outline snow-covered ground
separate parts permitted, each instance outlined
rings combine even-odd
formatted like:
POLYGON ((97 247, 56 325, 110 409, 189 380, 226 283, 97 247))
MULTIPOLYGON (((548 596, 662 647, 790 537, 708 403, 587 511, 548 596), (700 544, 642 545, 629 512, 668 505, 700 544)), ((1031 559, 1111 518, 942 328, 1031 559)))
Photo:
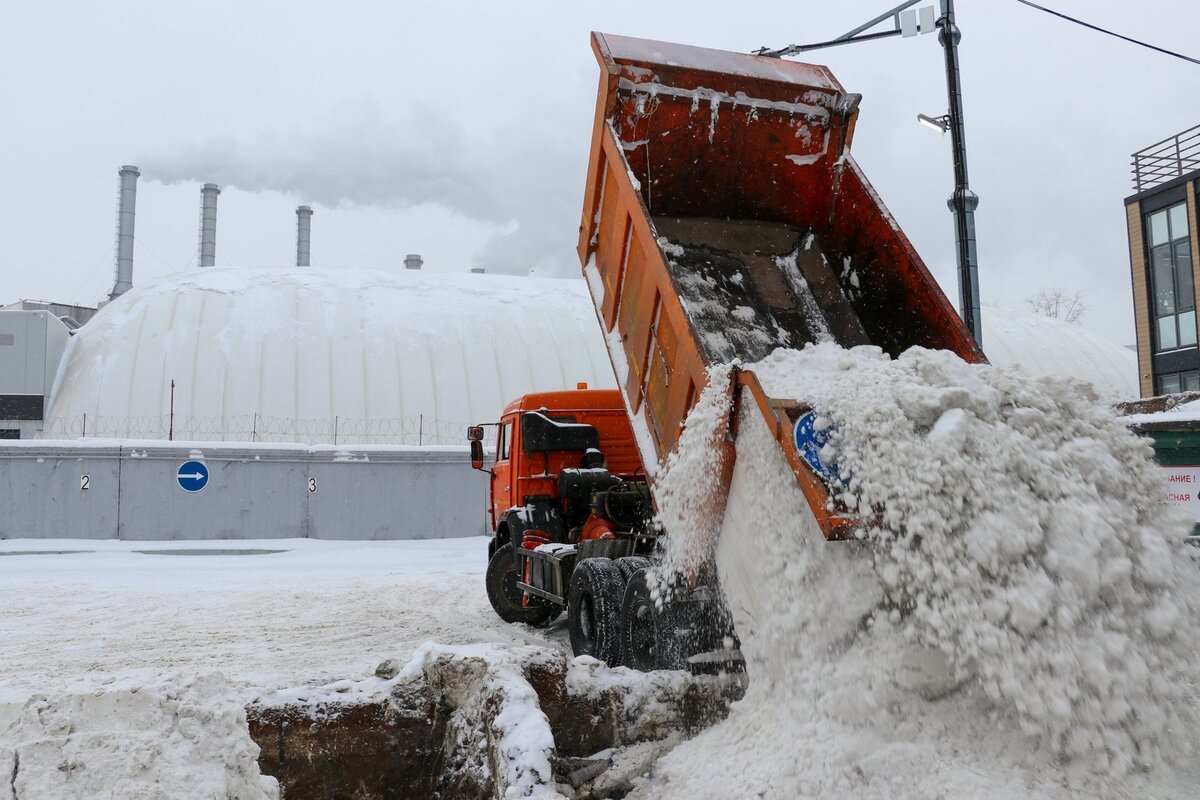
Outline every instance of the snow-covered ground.
MULTIPOLYGON (((821 455, 843 478, 832 490, 847 507, 864 509, 863 543, 826 543, 767 427, 745 405, 724 519, 711 515, 717 438, 729 420, 724 372, 714 372, 659 486, 659 507, 671 535, 667 564, 683 570, 715 557, 746 657, 751 685, 727 719, 679 746, 654 765, 631 798, 989 798, 993 800, 1145 797, 1166 800, 1195 796, 1200 702, 1194 659, 1200 651, 1200 554, 1183 543, 1192 519, 1159 501, 1165 484, 1146 441, 1137 439, 1084 385, 1055 378, 1034 378, 917 348, 892 361, 876 349, 821 346, 778 352, 753 367, 770 394, 811 404, 832 434, 821 455)), ((51 798, 63 758, 101 769, 109 787, 122 780, 131 757, 152 762, 177 752, 185 769, 241 786, 235 797, 270 797, 249 764, 238 699, 276 688, 323 685, 366 678, 385 657, 408 663, 407 676, 437 655, 487 658, 488 680, 501 683, 514 705, 495 722, 522 787, 548 786, 550 731, 516 674, 509 645, 534 643, 567 649, 562 622, 544 633, 499 622, 483 591, 486 538, 397 542, 0 542, 0 730, 16 731, 35 760, 20 756, 22 778, 51 798), (55 732, 96 724, 86 757, 75 757, 55 732), (146 554, 138 550, 285 549, 258 555, 146 554), (133 710, 116 739, 104 714, 118 703, 133 710), (81 553, 11 555, 38 550, 88 550, 81 553), (205 753, 243 754, 214 764, 205 753), (80 690, 109 688, 94 701, 80 690), (21 706, 35 692, 55 696, 21 706)))
POLYGON ((279 795, 273 778, 259 776, 243 705, 256 697, 331 696, 351 685, 376 691, 389 684, 370 676, 385 658, 403 664, 434 649, 505 653, 513 645, 533 644, 570 651, 561 619, 542 632, 501 622, 489 606, 484 589, 486 537, 437 540, 356 542, 305 540, 146 542, 65 540, 0 540, 0 767, 0 774, 14 776, 0 784, 0 798, 136 797, 166 800, 181 797, 271 800, 279 795))
POLYGON ((489 642, 566 642, 562 619, 545 632, 502 623, 490 608, 484 590, 487 538, 476 537, 447 540, 354 542, 308 540, 152 542, 60 540, 0 540, 0 726, 34 692, 42 693, 132 682, 149 683, 163 676, 223 672, 233 684, 254 691, 368 676, 384 658, 405 658, 429 639, 446 644, 489 642), (163 555, 137 551, 235 549, 285 551, 255 555, 163 555), (86 551, 45 555, 21 554, 47 551, 86 551))

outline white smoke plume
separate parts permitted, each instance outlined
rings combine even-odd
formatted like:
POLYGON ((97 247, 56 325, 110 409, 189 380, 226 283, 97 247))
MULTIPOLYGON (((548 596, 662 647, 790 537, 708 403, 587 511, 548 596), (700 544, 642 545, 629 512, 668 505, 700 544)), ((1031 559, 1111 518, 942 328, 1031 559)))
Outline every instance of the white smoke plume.
POLYGON ((464 124, 433 106, 417 104, 386 113, 375 100, 361 100, 305 126, 253 131, 223 131, 189 143, 168 145, 141 158, 144 177, 165 184, 207 180, 246 191, 276 191, 329 207, 363 206, 401 210, 424 205, 440 206, 495 231, 473 261, 495 272, 573 275, 578 271, 574 250, 588 142, 586 116, 577 130, 553 131, 540 124, 537 137, 512 125, 485 121, 464 124))

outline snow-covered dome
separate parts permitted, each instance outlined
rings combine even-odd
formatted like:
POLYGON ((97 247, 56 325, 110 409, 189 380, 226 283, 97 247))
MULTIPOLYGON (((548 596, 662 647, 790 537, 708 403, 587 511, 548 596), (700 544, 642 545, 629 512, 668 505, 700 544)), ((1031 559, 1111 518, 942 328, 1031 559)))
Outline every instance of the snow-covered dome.
POLYGON ((1092 383, 1101 399, 1112 402, 1137 398, 1140 394, 1137 357, 1135 352, 1082 327, 1032 313, 986 307, 982 309, 983 348, 991 363, 997 366, 1017 366, 1032 375, 1052 375, 1075 378, 1092 383))
POLYGON ((573 389, 581 381, 597 389, 616 385, 584 281, 492 275, 301 268, 281 269, 209 268, 167 278, 132 290, 106 307, 76 335, 64 361, 47 416, 46 436, 92 435, 165 437, 170 425, 173 380, 175 438, 328 442, 336 430, 340 442, 463 444, 463 424, 495 420, 508 401, 530 391, 573 389))
MULTIPOLYGON (((170 277, 135 289, 107 306, 74 336, 59 373, 43 435, 52 437, 99 436, 165 438, 172 429, 176 439, 428 444, 461 444, 465 424, 495 420, 508 401, 526 392, 574 388, 581 381, 595 388, 613 388, 615 381, 584 281, 493 275, 302 268, 278 269, 208 268, 170 277)), ((983 315, 985 351, 995 365, 1020 367, 1031 374, 1063 375, 1090 381, 1106 401, 1138 397, 1136 354, 1084 329, 1033 314, 986 308, 983 315)))

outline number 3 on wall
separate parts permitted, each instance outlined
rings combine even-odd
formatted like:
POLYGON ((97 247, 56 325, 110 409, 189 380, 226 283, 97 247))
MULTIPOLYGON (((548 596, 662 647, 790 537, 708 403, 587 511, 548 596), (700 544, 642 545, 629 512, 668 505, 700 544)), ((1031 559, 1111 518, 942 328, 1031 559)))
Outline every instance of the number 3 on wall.
POLYGON ((317 486, 315 477, 309 477, 307 483, 308 493, 315 493, 317 486))

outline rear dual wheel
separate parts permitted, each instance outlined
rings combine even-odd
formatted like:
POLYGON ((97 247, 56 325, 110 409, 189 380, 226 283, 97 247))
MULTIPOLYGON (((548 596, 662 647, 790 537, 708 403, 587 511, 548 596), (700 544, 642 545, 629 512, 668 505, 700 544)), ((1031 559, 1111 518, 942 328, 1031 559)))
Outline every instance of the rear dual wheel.
POLYGON ((676 635, 675 624, 669 613, 669 607, 654 597, 652 589, 654 584, 648 569, 642 566, 631 576, 625 589, 621 611, 622 648, 625 665, 640 671, 649 671, 659 669, 682 669, 685 665, 676 635))
POLYGON ((654 606, 645 572, 652 562, 644 556, 630 556, 617 559, 591 558, 578 563, 571 578, 568 601, 568 628, 574 655, 591 655, 611 666, 626 665, 644 671, 661 668, 659 660, 671 641, 670 626, 654 606))
POLYGON ((643 570, 650 567, 652 563, 648 557, 642 556, 627 556, 616 559, 617 565, 621 572, 626 585, 639 570, 643 570))
POLYGON ((619 666, 622 662, 620 630, 620 616, 625 580, 621 570, 614 560, 600 557, 586 559, 577 563, 571 577, 569 586, 567 619, 569 635, 574 655, 591 655, 611 666, 619 666))

